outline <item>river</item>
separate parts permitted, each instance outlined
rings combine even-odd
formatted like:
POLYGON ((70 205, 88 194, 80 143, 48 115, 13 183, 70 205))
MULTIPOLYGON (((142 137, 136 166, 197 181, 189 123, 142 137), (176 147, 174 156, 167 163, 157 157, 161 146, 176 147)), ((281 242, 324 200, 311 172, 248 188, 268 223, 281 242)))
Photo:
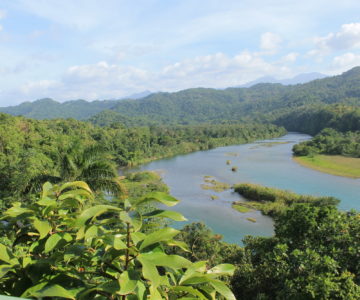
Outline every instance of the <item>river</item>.
MULTIPOLYGON (((211 190, 205 190, 200 187, 204 182, 204 176, 213 176, 217 181, 233 184, 241 182, 255 183, 277 188, 290 190, 300 194, 335 196, 341 200, 339 208, 343 210, 355 209, 360 210, 360 179, 354 179, 325 174, 302 166, 292 160, 292 146, 301 141, 309 139, 309 135, 294 133, 290 133, 280 138, 260 141, 248 144, 221 147, 206 151, 200 151, 167 159, 158 160, 141 166, 132 170, 150 170, 159 171, 163 177, 164 182, 169 186, 171 194, 181 200, 180 204, 171 209, 181 212, 191 222, 202 221, 215 232, 223 235, 225 241, 232 243, 242 244, 242 238, 246 235, 271 236, 273 232, 273 222, 271 218, 264 216, 258 211, 239 213, 231 208, 231 204, 234 200, 238 200, 242 197, 230 190, 218 193, 211 190), (231 172, 231 166, 238 166, 237 172, 231 172), (212 200, 210 195, 217 195, 220 199, 212 200), (256 219, 256 223, 250 222, 249 217, 256 219), (226 160, 231 160, 231 165, 226 164, 226 160)), ((179 223, 176 227, 181 227, 185 224, 179 223)))

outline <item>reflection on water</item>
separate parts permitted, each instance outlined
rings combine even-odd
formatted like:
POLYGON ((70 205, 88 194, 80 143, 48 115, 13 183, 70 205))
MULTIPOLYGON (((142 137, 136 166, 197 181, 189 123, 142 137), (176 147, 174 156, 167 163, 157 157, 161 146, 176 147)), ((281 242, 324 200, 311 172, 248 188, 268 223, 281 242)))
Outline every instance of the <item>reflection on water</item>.
POLYGON ((246 235, 254 235, 269 236, 273 234, 273 223, 271 218, 262 215, 258 212, 239 213, 231 208, 231 202, 241 197, 230 190, 219 193, 209 190, 203 190, 200 185, 204 183, 204 176, 213 176, 218 181, 232 184, 240 182, 247 182, 256 183, 271 187, 291 190, 297 193, 305 194, 333 196, 341 199, 340 209, 348 210, 352 208, 360 210, 360 179, 354 179, 330 175, 302 167, 292 160, 292 146, 301 141, 309 139, 309 135, 291 133, 279 138, 260 142, 272 142, 271 146, 259 147, 259 143, 222 147, 206 151, 201 151, 168 159, 160 160, 141 166, 135 170, 161 170, 164 181, 170 188, 171 194, 181 200, 181 203, 173 208, 185 215, 190 222, 203 221, 214 231, 223 235, 226 242, 241 243, 242 238, 246 235), (232 166, 238 167, 237 172, 230 171, 232 166), (256 223, 248 221, 249 217, 257 219, 256 223), (210 195, 216 195, 220 199, 212 200, 210 195), (225 164, 227 160, 232 160, 230 165, 225 164))

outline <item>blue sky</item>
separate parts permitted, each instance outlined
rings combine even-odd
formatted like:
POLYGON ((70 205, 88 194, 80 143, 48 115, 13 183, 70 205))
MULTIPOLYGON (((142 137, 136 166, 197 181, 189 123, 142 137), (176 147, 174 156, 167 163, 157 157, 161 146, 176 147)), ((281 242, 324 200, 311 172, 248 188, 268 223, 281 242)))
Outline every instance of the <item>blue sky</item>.
POLYGON ((119 98, 146 90, 155 91, 174 91, 194 87, 206 87, 221 88, 238 85, 263 76, 273 76, 279 78, 288 78, 300 73, 319 72, 331 75, 340 73, 360 64, 360 0, 304 0, 300 1, 284 0, 178 0, 142 0, 132 1, 110 0, 0 0, 0 107, 47 97, 60 101, 75 99, 97 100, 119 98))

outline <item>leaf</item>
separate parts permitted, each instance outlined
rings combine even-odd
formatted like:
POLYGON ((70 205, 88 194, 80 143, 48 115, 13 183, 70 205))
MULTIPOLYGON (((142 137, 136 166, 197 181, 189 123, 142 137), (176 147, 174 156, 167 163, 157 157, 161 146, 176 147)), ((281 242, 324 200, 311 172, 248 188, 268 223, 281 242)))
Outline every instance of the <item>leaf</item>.
POLYGON ((130 234, 131 238, 135 245, 136 245, 141 241, 145 239, 146 236, 147 235, 141 232, 134 232, 130 234))
POLYGON ((36 298, 53 297, 59 297, 69 299, 75 299, 74 295, 67 290, 60 286, 55 284, 55 285, 46 286, 38 290, 32 291, 30 291, 29 296, 36 297, 36 298))
POLYGON ((171 219, 175 221, 187 221, 187 220, 183 215, 179 213, 174 211, 160 210, 155 210, 142 216, 146 218, 156 217, 163 218, 167 218, 171 219))
POLYGON ((94 225, 93 225, 91 226, 90 226, 87 230, 85 234, 85 238, 86 240, 92 238, 99 236, 99 230, 98 226, 94 225))
POLYGON ((93 198, 93 194, 90 192, 86 190, 82 190, 80 189, 78 190, 71 190, 62 194, 59 198, 59 200, 63 201, 69 198, 72 198, 78 200, 79 197, 77 196, 84 196, 89 199, 91 199, 93 198))
POLYGON ((83 189, 87 191, 91 194, 92 194, 92 191, 86 182, 80 181, 73 181, 75 182, 70 182, 66 183, 61 186, 59 191, 61 192, 66 189, 69 188, 78 188, 83 189))
POLYGON ((14 218, 15 218, 21 215, 28 213, 33 213, 33 211, 32 210, 21 207, 21 203, 18 202, 13 204, 13 207, 10 208, 6 211, 5 211, 4 215, 14 218))
POLYGON ((234 273, 235 269, 234 265, 230 264, 219 264, 211 269, 206 273, 211 274, 215 274, 218 276, 232 276, 234 273))
POLYGON ((159 292, 156 286, 152 285, 149 290, 150 290, 150 295, 149 300, 163 300, 163 298, 159 292))
POLYGON ((171 240, 166 242, 166 243, 168 246, 179 247, 181 249, 186 252, 191 252, 188 246, 185 242, 181 241, 173 240, 171 240))
POLYGON ((42 199, 46 197, 51 189, 53 188, 53 185, 49 182, 45 182, 42 187, 42 193, 41 197, 42 199))
POLYGON ((206 270, 206 261, 200 261, 193 263, 185 272, 180 281, 179 284, 182 284, 189 279, 195 276, 203 275, 203 274, 206 270))
POLYGON ((147 202, 150 202, 155 201, 163 204, 169 206, 173 206, 177 204, 178 204, 179 200, 166 193, 162 192, 152 192, 147 194, 146 194, 144 199, 137 203, 137 205, 143 204, 147 202))
POLYGON ((168 255, 164 253, 160 252, 152 252, 150 253, 142 254, 138 257, 143 257, 150 262, 157 266, 170 267, 168 268, 177 269, 186 268, 190 266, 192 263, 188 260, 180 256, 176 255, 168 255))
POLYGON ((205 295, 198 290, 192 287, 188 286, 175 286, 171 289, 175 292, 186 292, 192 295, 197 296, 196 300, 197 298, 206 300, 207 299, 205 295))
POLYGON ((45 244, 45 253, 47 253, 53 250, 58 244, 62 239, 62 236, 57 233, 56 233, 52 235, 47 239, 47 240, 45 244))
POLYGON ((146 258, 139 256, 138 259, 142 265, 142 273, 144 277, 152 282, 152 285, 157 286, 160 284, 161 280, 161 276, 160 276, 156 267, 153 263, 147 260, 146 258))
POLYGON ((210 280, 210 284, 214 287, 215 290, 228 300, 236 300, 235 296, 234 295, 228 287, 222 282, 218 280, 210 280))
POLYGON ((40 235, 40 239, 42 239, 47 236, 47 235, 51 230, 52 229, 50 225, 47 221, 42 221, 36 218, 33 224, 35 228, 39 233, 40 235))
POLYGON ((169 227, 166 227, 150 234, 144 239, 140 247, 140 251, 141 250, 153 244, 163 241, 171 240, 172 238, 178 234, 179 234, 180 231, 177 230, 169 227))
POLYGON ((119 250, 125 249, 127 248, 126 244, 122 241, 122 235, 118 234, 113 237, 113 245, 114 249, 119 250))
POLYGON ((5 245, 1 244, 0 245, 0 260, 3 261, 7 263, 11 263, 11 259, 14 257, 10 251, 5 245))
POLYGON ((137 280, 136 276, 134 276, 133 272, 128 271, 124 271, 120 276, 119 278, 120 290, 118 293, 121 295, 126 295, 132 293, 135 289, 137 284, 137 280))
POLYGON ((105 244, 111 246, 115 249, 118 250, 122 250, 127 248, 126 244, 121 240, 126 237, 124 236, 126 235, 119 234, 115 234, 117 235, 109 235, 105 236, 103 240, 105 244))
POLYGON ((87 221, 91 218, 94 218, 104 213, 112 211, 119 211, 122 209, 113 206, 107 205, 97 205, 87 209, 81 213, 81 214, 77 219, 75 223, 75 226, 80 227, 85 225, 87 221))
POLYGON ((7 273, 13 269, 13 266, 11 265, 0 265, 0 279, 6 275, 7 273))

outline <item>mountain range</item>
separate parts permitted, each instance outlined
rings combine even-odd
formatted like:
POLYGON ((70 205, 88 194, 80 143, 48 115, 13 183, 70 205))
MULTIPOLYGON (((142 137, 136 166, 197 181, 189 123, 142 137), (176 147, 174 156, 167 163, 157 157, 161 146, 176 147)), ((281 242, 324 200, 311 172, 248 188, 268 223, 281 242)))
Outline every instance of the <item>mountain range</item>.
MULTIPOLYGON (((20 115, 37 119, 72 118, 83 120, 91 118, 92 123, 106 125, 116 122, 139 124, 186 124, 208 122, 238 121, 245 118, 260 119, 265 115, 270 118, 295 108, 307 105, 321 105, 337 103, 345 103, 359 106, 360 100, 360 67, 356 67, 340 75, 318 79, 303 84, 289 85, 284 85, 280 83, 258 83, 248 88, 240 87, 221 90, 206 88, 189 89, 173 93, 158 92, 137 100, 109 100, 88 102, 84 100, 69 101, 62 103, 57 102, 51 99, 43 99, 32 102, 26 102, 16 106, 0 108, 0 111, 14 115, 20 115)), ((312 75, 319 76, 318 72, 312 75)), ((301 76, 295 80, 301 80, 301 76)))

